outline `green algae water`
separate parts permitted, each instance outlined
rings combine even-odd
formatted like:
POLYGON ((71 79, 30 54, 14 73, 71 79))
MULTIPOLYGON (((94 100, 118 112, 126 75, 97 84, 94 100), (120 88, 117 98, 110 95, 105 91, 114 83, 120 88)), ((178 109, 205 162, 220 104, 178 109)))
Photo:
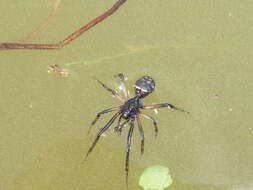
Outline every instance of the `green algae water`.
MULTIPOLYGON (((145 104, 160 103, 171 103, 190 112, 186 114, 166 109, 159 110, 158 114, 152 111, 145 111, 158 120, 159 134, 155 140, 152 123, 143 119, 143 125, 146 137, 144 155, 140 156, 140 141, 137 127, 134 132, 133 144, 130 157, 129 189, 141 189, 138 185, 138 179, 144 169, 152 165, 163 165, 169 167, 174 183, 167 189, 178 190, 222 190, 249 189, 253 188, 253 179, 252 146, 253 142, 252 115, 253 107, 252 70, 253 25, 251 24, 253 5, 252 1, 225 0, 221 1, 176 0, 166 1, 128 1, 116 13, 60 50, 0 50, 1 63, 0 76, 0 169, 0 189, 11 190, 46 190, 95 189, 111 190, 126 189, 124 165, 127 131, 119 137, 109 130, 85 162, 80 164, 99 129, 113 116, 109 114, 102 117, 88 135, 86 130, 98 111, 121 104, 92 79, 98 78, 109 86, 116 87, 114 75, 124 73, 128 78, 128 87, 132 88, 135 81, 142 76, 149 75, 156 81, 156 91, 145 99, 145 104), (68 77, 61 77, 55 73, 48 73, 48 66, 56 64, 71 73, 68 77)), ((112 6, 114 0, 95 1, 91 0, 62 1, 56 12, 43 30, 26 42, 33 43, 53 43, 58 42, 77 29, 112 6)), ((39 25, 44 22, 46 17, 53 9, 54 2, 49 0, 25 1, 0 1, 1 23, 0 42, 16 42, 23 39, 39 25)))

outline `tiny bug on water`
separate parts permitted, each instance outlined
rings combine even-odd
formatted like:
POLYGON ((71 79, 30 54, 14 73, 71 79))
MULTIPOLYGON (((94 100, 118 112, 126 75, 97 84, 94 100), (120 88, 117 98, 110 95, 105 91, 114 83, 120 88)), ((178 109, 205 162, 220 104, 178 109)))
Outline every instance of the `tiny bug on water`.
POLYGON ((52 71, 59 74, 61 77, 68 77, 70 74, 71 73, 63 69, 58 65, 49 65, 48 67, 49 71, 52 71))

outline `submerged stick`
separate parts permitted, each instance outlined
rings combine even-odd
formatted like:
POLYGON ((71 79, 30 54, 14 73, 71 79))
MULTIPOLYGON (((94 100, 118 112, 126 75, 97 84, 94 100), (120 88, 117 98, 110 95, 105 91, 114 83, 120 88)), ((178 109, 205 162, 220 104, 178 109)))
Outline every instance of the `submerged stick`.
POLYGON ((53 44, 36 44, 16 43, 0 43, 0 49, 57 49, 61 48, 69 43, 73 40, 80 36, 83 33, 102 21, 114 13, 122 4, 126 2, 126 0, 118 0, 112 7, 99 16, 92 20, 88 23, 73 33, 68 36, 63 40, 57 43, 53 44))
POLYGON ((54 0, 53 6, 53 10, 44 18, 44 22, 38 26, 30 33, 25 37, 18 41, 18 43, 23 43, 28 40, 29 40, 33 37, 39 33, 43 30, 45 29, 45 28, 51 20, 56 14, 58 12, 59 6, 61 2, 61 0, 54 0))

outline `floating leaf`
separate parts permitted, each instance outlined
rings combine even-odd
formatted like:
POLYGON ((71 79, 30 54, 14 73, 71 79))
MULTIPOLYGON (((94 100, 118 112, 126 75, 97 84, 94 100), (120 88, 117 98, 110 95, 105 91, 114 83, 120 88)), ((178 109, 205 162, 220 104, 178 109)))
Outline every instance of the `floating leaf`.
POLYGON ((139 185, 145 190, 163 190, 172 184, 172 179, 169 173, 169 169, 166 167, 158 165, 154 165, 156 166, 151 166, 145 169, 139 179, 139 185))

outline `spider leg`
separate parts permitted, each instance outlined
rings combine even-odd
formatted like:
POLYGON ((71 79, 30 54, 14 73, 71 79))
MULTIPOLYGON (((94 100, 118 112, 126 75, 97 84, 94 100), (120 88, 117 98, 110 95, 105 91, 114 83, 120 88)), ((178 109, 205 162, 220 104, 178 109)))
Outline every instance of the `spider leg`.
POLYGON ((108 91, 112 93, 113 97, 115 97, 121 101, 124 102, 125 100, 118 92, 108 87, 103 83, 99 80, 96 79, 98 83, 99 82, 102 86, 103 87, 108 91))
POLYGON ((189 113, 188 111, 182 109, 175 106, 171 104, 165 103, 161 104, 156 104, 148 106, 144 106, 140 108, 145 109, 154 109, 166 107, 170 109, 179 111, 189 113))
POLYGON ((88 131, 88 135, 90 131, 92 126, 95 124, 100 117, 101 115, 114 111, 120 110, 120 106, 116 107, 115 107, 104 110, 98 113, 96 117, 93 121, 89 127, 88 131))
POLYGON ((157 121, 152 117, 146 114, 140 113, 142 114, 139 114, 147 119, 151 120, 153 123, 155 130, 155 137, 157 137, 158 133, 157 121))
POLYGON ((122 90, 126 99, 129 99, 130 98, 130 94, 128 90, 126 88, 125 81, 121 81, 120 84, 119 88, 121 89, 119 90, 122 90))
POLYGON ((118 130, 121 123, 122 118, 122 114, 119 118, 119 119, 116 126, 114 128, 114 132, 117 133, 118 133, 118 130))
POLYGON ((126 125, 129 121, 129 119, 120 124, 120 126, 117 131, 118 135, 121 135, 122 131, 122 130, 126 125))
POLYGON ((139 117, 137 117, 137 122, 140 135, 141 139, 141 154, 145 153, 144 152, 144 141, 145 139, 144 132, 141 121, 139 117))
POLYGON ((91 146, 88 151, 85 157, 82 162, 84 162, 87 158, 89 154, 90 154, 97 143, 102 134, 109 128, 120 114, 122 112, 117 112, 106 124, 103 128, 101 128, 97 134, 96 138, 91 146))
POLYGON ((130 98, 130 93, 126 88, 125 81, 126 83, 127 77, 122 73, 118 73, 120 74, 116 75, 120 80, 120 84, 119 89, 123 91, 125 98, 128 99, 130 98))
POLYGON ((130 127, 127 138, 127 142, 126 155, 125 165, 126 179, 126 183, 128 187, 128 180, 129 164, 129 156, 131 148, 132 134, 133 136, 134 123, 135 119, 133 117, 130 122, 130 127))

